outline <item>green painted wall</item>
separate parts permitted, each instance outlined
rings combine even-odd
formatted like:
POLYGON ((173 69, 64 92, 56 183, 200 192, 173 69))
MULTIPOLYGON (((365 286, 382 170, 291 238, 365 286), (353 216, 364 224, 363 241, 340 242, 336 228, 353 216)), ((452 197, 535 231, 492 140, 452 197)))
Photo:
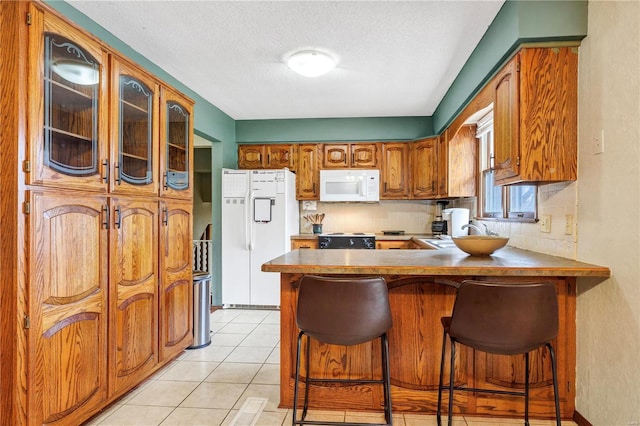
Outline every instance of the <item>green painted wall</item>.
POLYGON ((238 143, 322 141, 352 141, 375 140, 379 141, 392 140, 412 140, 421 136, 433 134, 432 117, 383 117, 381 118, 329 118, 274 120, 242 120, 236 121, 236 137, 238 143))

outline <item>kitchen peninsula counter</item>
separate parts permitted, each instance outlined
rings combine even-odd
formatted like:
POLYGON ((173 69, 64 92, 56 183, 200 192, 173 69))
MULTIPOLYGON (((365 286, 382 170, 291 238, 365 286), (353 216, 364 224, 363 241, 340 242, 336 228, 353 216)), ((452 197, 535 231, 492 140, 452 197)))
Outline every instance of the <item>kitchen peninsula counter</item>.
MULTIPOLYGON (((456 248, 434 250, 295 250, 263 264, 262 271, 281 273, 281 407, 292 407, 296 346, 298 330, 295 324, 298 281, 305 274, 332 275, 382 275, 388 283, 393 325, 389 333, 393 407, 398 412, 434 413, 436 408, 442 333, 440 317, 450 315, 455 297, 456 285, 465 279, 496 279, 515 283, 536 280, 553 281, 556 286, 560 311, 559 335, 554 343, 557 352, 559 392, 562 418, 571 419, 575 409, 575 302, 577 277, 589 277, 589 283, 610 277, 609 268, 514 248, 506 247, 487 257, 471 257, 456 248)), ((506 390, 523 390, 524 357, 491 355, 461 347, 457 354, 455 383, 506 390)), ((379 378, 381 373, 379 342, 372 342, 347 348, 312 342, 311 369, 315 375, 334 378, 354 375, 379 378)), ((381 410, 383 398, 380 386, 314 386, 310 388, 312 407, 322 409, 362 410, 381 410)), ((523 414, 523 398, 468 393, 457 393, 454 404, 454 413, 515 417, 523 414)), ((554 410, 548 353, 542 349, 531 355, 531 396, 530 415, 534 418, 553 418, 554 410)), ((448 366, 444 375, 448 378, 448 366)))

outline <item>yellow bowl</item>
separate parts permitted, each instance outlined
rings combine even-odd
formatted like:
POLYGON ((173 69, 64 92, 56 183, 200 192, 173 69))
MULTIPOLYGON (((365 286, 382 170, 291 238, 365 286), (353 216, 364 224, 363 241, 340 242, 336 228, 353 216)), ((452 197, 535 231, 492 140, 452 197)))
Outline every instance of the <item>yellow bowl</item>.
POLYGON ((509 240, 509 238, 504 237, 477 235, 468 235, 470 236, 455 237, 451 237, 456 246, 463 251, 473 256, 486 256, 490 255, 495 251, 505 246, 509 240))

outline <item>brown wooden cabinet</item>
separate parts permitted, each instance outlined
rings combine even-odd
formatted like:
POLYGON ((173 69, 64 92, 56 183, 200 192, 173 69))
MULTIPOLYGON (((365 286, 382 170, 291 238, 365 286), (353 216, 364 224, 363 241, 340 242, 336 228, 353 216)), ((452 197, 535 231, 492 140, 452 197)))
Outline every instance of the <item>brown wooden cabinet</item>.
POLYGON ((311 238, 305 239, 307 238, 303 239, 292 239, 291 242, 291 250, 300 249, 317 249, 318 247, 318 242, 317 238, 311 238))
POLYGON ((497 184, 527 183, 543 183, 576 180, 577 173, 577 49, 570 47, 557 48, 524 48, 493 79, 494 97, 494 117, 495 179, 497 184))
POLYGON ((43 12, 30 4, 31 24, 29 28, 29 65, 28 69, 29 92, 28 100, 30 137, 28 163, 22 167, 28 171, 27 184, 82 189, 107 193, 109 175, 107 132, 107 120, 108 102, 107 87, 108 75, 107 71, 108 53, 99 43, 63 20, 43 12), (77 68, 85 70, 83 79, 79 78, 77 68))
POLYGON ((404 199, 408 198, 411 190, 410 184, 409 159, 410 161, 411 143, 382 143, 382 159, 380 185, 380 199, 404 199))
POLYGON ((410 239, 398 240, 386 240, 376 239, 376 249, 416 249, 420 248, 410 239))
MULTIPOLYGON (((107 400, 108 318, 108 205, 106 197, 95 195, 76 197, 34 190, 28 197, 33 210, 29 215, 31 232, 28 253, 29 286, 25 325, 28 330, 28 356, 24 357, 25 362, 28 420, 30 425, 52 424, 64 418, 85 418, 100 408, 107 400)), ((24 420, 16 416, 16 420, 4 424, 21 424, 24 420)))
POLYGON ((192 331, 193 325, 193 307, 192 260, 192 201, 164 200, 160 202, 160 289, 159 293, 160 301, 160 362, 169 360, 177 355, 190 345, 193 339, 192 331))
POLYGON ((320 191, 319 176, 319 144, 301 144, 297 146, 296 192, 296 198, 300 200, 318 200, 320 191))
POLYGON ((446 176, 442 178, 442 190, 439 189, 439 195, 449 197, 469 197, 477 195, 477 152, 476 125, 466 125, 461 128, 452 136, 447 129, 447 143, 441 146, 446 152, 443 156, 442 161, 447 157, 446 166, 446 172, 443 172, 446 176))
POLYGON ((438 193, 437 153, 438 145, 438 137, 433 138, 427 138, 413 142, 411 157, 412 187, 412 192, 413 198, 422 199, 428 199, 435 198, 438 193))
POLYGON ((344 143, 340 144, 332 143, 324 143, 322 147, 323 156, 322 161, 322 168, 378 168, 378 144, 374 143, 344 143))
POLYGON ((158 205, 157 201, 132 198, 111 198, 110 263, 110 299, 109 350, 110 395, 114 395, 132 388, 153 372, 158 362, 158 245, 158 205))
POLYGON ((152 77, 124 59, 114 56, 111 61, 111 137, 111 148, 110 153, 112 166, 110 184, 110 192, 114 193, 154 195, 158 193, 159 159, 159 98, 160 92, 159 83, 152 77))
POLYGON ((192 197, 193 185, 193 103, 177 92, 167 87, 162 87, 160 103, 160 174, 162 178, 162 185, 160 189, 160 196, 179 198, 192 197))
POLYGON ((42 2, 2 2, 2 44, 12 48, 2 50, 0 75, 3 85, 0 101, 3 113, 3 161, 1 210, 6 233, 0 245, 12 265, 0 269, 5 288, 0 304, 3 314, 2 339, 0 425, 79 425, 159 369, 189 345, 192 339, 192 238, 191 219, 193 102, 123 58, 95 38, 73 26, 42 2), (80 81, 71 71, 81 66, 90 80, 80 81), (168 207, 163 217, 161 207, 168 207))
POLYGON ((292 144, 247 144, 243 145, 238 145, 238 169, 275 169, 288 168, 292 171, 296 169, 296 145, 292 144))

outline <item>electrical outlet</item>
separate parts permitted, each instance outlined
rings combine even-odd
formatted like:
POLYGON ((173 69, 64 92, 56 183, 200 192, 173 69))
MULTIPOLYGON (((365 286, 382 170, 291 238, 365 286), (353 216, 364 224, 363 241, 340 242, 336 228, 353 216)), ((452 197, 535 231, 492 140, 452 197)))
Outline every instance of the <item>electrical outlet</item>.
POLYGON ((551 231, 551 216, 549 215, 542 215, 540 218, 540 231, 546 233, 550 233, 551 231))
POLYGON ((605 153, 604 152, 604 129, 601 129, 601 130, 598 135, 594 136, 593 139, 593 155, 605 153))
POLYGON ((565 235, 573 235, 574 222, 573 215, 569 214, 565 216, 565 227, 564 231, 565 235))

